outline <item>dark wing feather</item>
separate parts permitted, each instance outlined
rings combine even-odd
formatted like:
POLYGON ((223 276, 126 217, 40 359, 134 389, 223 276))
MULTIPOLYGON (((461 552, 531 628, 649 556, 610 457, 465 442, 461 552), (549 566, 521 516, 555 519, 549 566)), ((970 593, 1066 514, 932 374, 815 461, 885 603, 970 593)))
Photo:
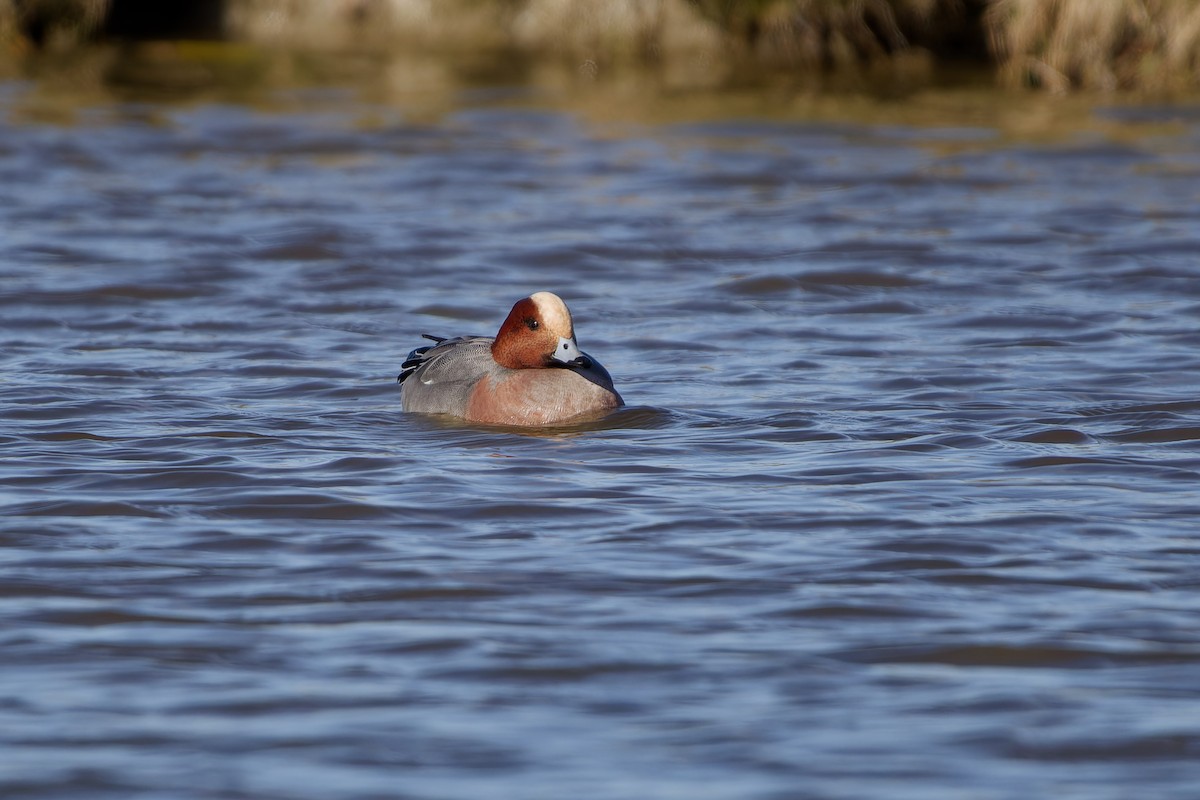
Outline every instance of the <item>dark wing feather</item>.
POLYGON ((397 383, 402 383, 408 377, 425 361, 427 352, 443 342, 447 341, 447 337, 442 337, 423 333, 421 337, 434 342, 434 345, 420 347, 413 350, 409 353, 402 365, 402 371, 397 378, 397 383))

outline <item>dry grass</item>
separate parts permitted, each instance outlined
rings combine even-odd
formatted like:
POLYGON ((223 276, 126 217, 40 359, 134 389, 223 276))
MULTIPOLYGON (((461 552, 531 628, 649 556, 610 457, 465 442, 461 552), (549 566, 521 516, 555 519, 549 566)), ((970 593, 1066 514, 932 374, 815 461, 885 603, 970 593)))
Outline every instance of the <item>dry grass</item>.
POLYGON ((827 67, 844 67, 885 58, 909 48, 914 39, 929 38, 936 27, 962 20, 964 0, 741 0, 691 0, 703 13, 717 20, 763 59, 772 63, 818 68, 827 67))
POLYGON ((373 50, 410 58, 434 55, 460 62, 496 53, 516 61, 548 63, 585 79, 610 76, 631 67, 654 66, 665 81, 676 85, 717 86, 725 75, 726 37, 716 24, 701 17, 685 0, 233 0, 228 25, 233 37, 258 43, 340 50, 373 50))
MULTIPOLYGON (((693 85, 716 85, 738 76, 779 76, 840 86, 924 80, 932 65, 970 60, 994 64, 1002 84, 1062 91, 1075 89, 1163 91, 1200 88, 1200 0, 227 0, 227 30, 234 40, 282 47, 459 58, 465 54, 499 53, 527 60, 563 63, 589 77, 619 71, 622 67, 652 65, 693 85)), ((54 53, 78 44, 100 28, 109 0, 0 0, 0 55, 26 52, 31 44, 54 53)))
POLYGON ((1193 0, 992 0, 986 20, 1002 80, 1012 86, 1036 86, 1059 92, 1080 88, 1107 91, 1127 90, 1164 91, 1196 88, 1200 83, 1200 4, 1193 0))
POLYGON ((721 46, 723 33, 715 26, 702 20, 684 0, 608 0, 604 2, 587 2, 583 0, 525 0, 514 20, 513 31, 515 41, 523 47, 571 56, 587 55, 604 58, 624 58, 653 61, 682 52, 714 50, 721 46))
POLYGON ((448 47, 504 48, 539 54, 562 55, 598 62, 657 59, 666 54, 698 48, 711 48, 721 44, 722 32, 699 17, 684 0, 232 0, 228 22, 232 35, 252 41, 333 48, 400 44, 435 49, 448 47))
POLYGON ((231 0, 228 4, 226 23, 231 37, 261 44, 322 49, 375 49, 423 41, 435 46, 445 45, 449 39, 473 41, 479 46, 489 46, 498 35, 495 27, 503 13, 502 2, 483 3, 466 0, 231 0))
POLYGON ((44 49, 60 51, 76 46, 93 34, 100 26, 109 7, 109 0, 0 0, 0 40, 15 41, 19 33, 34 40, 44 49))

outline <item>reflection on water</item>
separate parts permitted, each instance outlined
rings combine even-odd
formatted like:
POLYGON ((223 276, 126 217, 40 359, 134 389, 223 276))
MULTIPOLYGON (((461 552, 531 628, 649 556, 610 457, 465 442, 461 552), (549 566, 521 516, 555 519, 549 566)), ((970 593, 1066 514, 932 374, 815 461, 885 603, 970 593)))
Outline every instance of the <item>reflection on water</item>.
POLYGON ((346 90, 290 90, 253 107, 231 102, 94 101, 72 108, 70 126, 46 120, 46 87, 12 83, 0 89, 0 419, 0 550, 2 795, 28 797, 720 797, 1191 797, 1200 747, 1198 544, 1200 128, 1195 115, 1168 108, 1097 112, 1071 135, 1023 136, 1016 106, 923 127, 898 105, 850 112, 841 123, 800 103, 764 115, 762 99, 639 117, 639 105, 584 94, 564 108, 535 92, 472 91, 414 107, 346 90), (540 288, 559 292, 573 308, 585 348, 603 359, 629 405, 603 422, 534 436, 400 414, 395 372, 420 333, 492 333, 514 300, 540 288))

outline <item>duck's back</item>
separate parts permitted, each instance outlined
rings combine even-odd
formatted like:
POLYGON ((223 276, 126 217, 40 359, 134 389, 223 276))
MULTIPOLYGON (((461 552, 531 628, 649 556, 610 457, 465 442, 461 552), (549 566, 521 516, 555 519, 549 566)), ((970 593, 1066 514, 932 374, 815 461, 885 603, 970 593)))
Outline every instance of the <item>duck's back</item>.
POLYGON ((412 351, 403 366, 405 370, 400 374, 402 408, 407 412, 440 413, 464 416, 473 389, 482 378, 496 373, 500 370, 491 353, 492 337, 472 336, 441 340, 434 345, 412 351))

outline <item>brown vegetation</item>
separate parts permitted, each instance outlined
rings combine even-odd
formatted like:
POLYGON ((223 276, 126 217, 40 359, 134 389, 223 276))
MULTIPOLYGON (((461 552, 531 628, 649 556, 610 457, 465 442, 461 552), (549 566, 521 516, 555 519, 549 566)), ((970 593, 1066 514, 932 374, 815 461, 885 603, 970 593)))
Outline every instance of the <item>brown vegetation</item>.
MULTIPOLYGON (((847 74, 869 81, 889 80, 967 61, 993 66, 1004 84, 1053 90, 1193 90, 1200 85, 1200 3, 1195 0, 225 0, 224 31, 232 39, 266 45, 345 50, 425 50, 460 55, 464 52, 509 52, 516 56, 563 59, 594 75, 616 65, 652 65, 670 71, 684 65, 709 85, 749 72, 808 79, 847 74)), ((106 12, 116 0, 0 0, 0 54, 29 48, 63 49, 103 29, 106 12)))
POLYGON ((1157 91, 1196 88, 1200 83, 1200 4, 1192 0, 991 0, 986 21, 1003 80, 1011 85, 1032 85, 1060 91, 1081 87, 1108 91, 1134 89, 1157 91))
POLYGON ((774 62, 815 67, 841 67, 888 57, 912 47, 914 43, 932 41, 948 31, 963 35, 965 0, 748 0, 742 3, 723 0, 690 0, 705 15, 719 21, 725 29, 757 51, 760 57, 774 62))

